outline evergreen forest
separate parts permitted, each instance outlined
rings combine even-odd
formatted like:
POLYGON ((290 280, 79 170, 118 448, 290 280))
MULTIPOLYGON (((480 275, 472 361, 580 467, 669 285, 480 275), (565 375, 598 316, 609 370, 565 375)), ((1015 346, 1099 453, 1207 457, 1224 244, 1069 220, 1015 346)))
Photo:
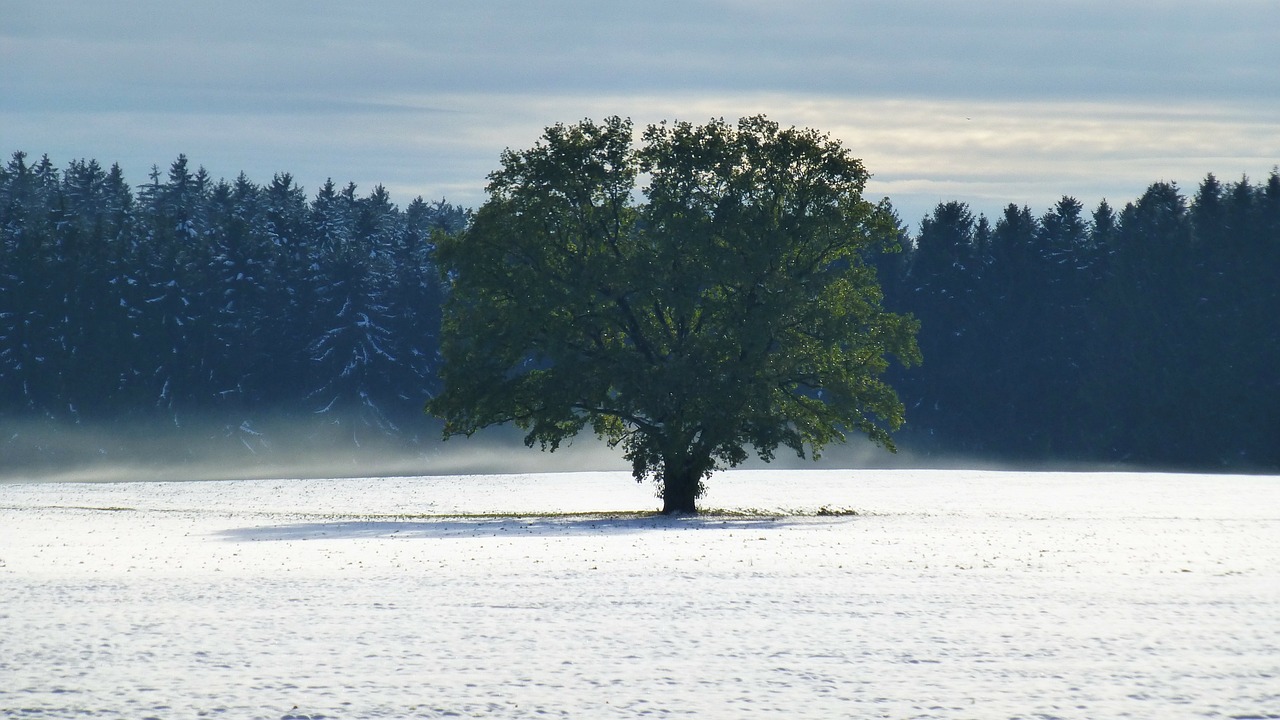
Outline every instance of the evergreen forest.
MULTIPOLYGON (((432 262, 436 239, 467 227, 468 209, 419 197, 400 209, 381 185, 364 194, 329 181, 310 195, 283 172, 263 186, 244 176, 216 180, 182 156, 135 187, 117 167, 79 159, 64 167, 18 152, 0 170, 0 472, 34 463, 76 462, 128 452, 127 432, 74 452, 49 439, 68 429, 117 428, 173 445, 214 440, 221 452, 257 455, 271 448, 277 427, 315 427, 316 444, 353 448, 372 441, 425 449, 438 441, 441 426, 422 412, 424 401, 439 390, 439 324, 446 288, 432 262)), ((1208 471, 1278 472, 1280 462, 1280 172, 1263 181, 1203 179, 1192 194, 1169 182, 1156 182, 1131 203, 1087 208, 1069 196, 1041 214, 1012 204, 992 221, 959 202, 942 203, 901 238, 902 251, 875 258, 889 309, 918 317, 924 365, 891 371, 889 380, 907 406, 907 423, 896 442, 910 457, 936 464, 966 460, 1030 467, 1058 464, 1208 471)))

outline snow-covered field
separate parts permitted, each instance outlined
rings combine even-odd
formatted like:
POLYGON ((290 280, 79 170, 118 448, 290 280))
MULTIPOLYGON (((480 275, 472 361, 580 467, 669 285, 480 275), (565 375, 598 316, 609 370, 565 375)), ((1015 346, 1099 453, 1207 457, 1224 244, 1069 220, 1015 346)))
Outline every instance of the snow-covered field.
POLYGON ((753 512, 666 519, 644 514, 657 506, 650 486, 634 484, 623 472, 367 479, 141 483, 0 483, 0 718, 536 718, 704 717, 709 718, 1280 718, 1280 477, 876 470, 752 470, 716 474, 705 507, 753 512), (815 515, 821 507, 858 515, 815 515))

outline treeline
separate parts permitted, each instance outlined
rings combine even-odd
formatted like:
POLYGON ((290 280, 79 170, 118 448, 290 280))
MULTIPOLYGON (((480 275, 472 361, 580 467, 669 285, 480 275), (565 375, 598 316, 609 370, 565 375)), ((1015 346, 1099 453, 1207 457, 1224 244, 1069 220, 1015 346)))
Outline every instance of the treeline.
POLYGON ((441 283, 430 262, 433 232, 457 232, 468 222, 468 211, 445 202, 414 201, 401 211, 381 185, 365 195, 327 181, 310 199, 288 174, 278 174, 264 187, 241 175, 232 182, 215 180, 180 156, 164 174, 157 169, 135 192, 116 165, 105 170, 95 161, 74 161, 60 172, 46 156, 35 163, 19 152, 0 170, 0 407, 1 419, 42 419, 67 424, 113 421, 160 421, 171 426, 211 417, 226 419, 237 432, 254 436, 256 418, 326 416, 392 433, 408 418, 420 421, 425 395, 435 387, 441 283))
MULTIPOLYGON (((135 421, 179 435, 188 423, 212 417, 237 444, 258 445, 261 421, 281 417, 350 426, 358 443, 360 431, 405 439, 433 438, 436 429, 421 416, 423 400, 438 387, 437 344, 443 287, 432 264, 433 233, 458 233, 470 220, 467 209, 418 198, 400 210, 380 185, 366 195, 328 182, 310 197, 285 173, 260 186, 245 177, 216 181, 182 157, 135 189, 117 167, 77 160, 63 169, 17 152, 0 170, 0 422, 37 419, 58 427, 135 421)), ((1190 198, 1171 183, 1157 183, 1119 211, 1104 202, 1090 211, 1068 197, 1042 215, 1011 205, 993 223, 959 203, 941 203, 914 234, 903 232, 904 252, 877 258, 889 308, 920 317, 924 366, 891 372, 909 415, 898 444, 912 453, 1011 462, 1116 463, 1186 469, 1280 471, 1280 177, 1275 171, 1264 183, 1206 178, 1190 198)))
POLYGON ((993 224, 961 203, 939 204, 901 254, 883 257, 881 269, 889 306, 914 313, 922 322, 923 367, 899 374, 895 383, 909 411, 902 444, 917 451, 1016 462, 1122 463, 1179 469, 1273 471, 1280 469, 1280 175, 1273 171, 1264 184, 1243 179, 1225 185, 1209 174, 1189 199, 1173 183, 1159 182, 1118 211, 1104 201, 1088 213, 1079 201, 1066 196, 1042 216, 1011 204, 993 224))

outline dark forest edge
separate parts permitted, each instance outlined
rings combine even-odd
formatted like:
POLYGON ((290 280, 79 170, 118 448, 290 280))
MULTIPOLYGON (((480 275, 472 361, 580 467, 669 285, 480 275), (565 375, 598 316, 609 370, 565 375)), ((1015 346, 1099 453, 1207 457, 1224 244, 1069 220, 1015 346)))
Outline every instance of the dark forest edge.
MULTIPOLYGON (((310 197, 284 172, 262 186, 241 175, 229 183, 192 169, 185 155, 135 189, 118 168, 80 159, 59 170, 49 158, 15 153, 0 174, 0 476, 9 470, 144 455, 182 460, 197 446, 252 460, 278 453, 432 451, 441 428, 422 413, 423 400, 438 390, 440 308, 446 290, 433 264, 434 238, 466 228, 470 211, 442 200, 396 206, 381 185, 362 196, 354 185, 325 184, 310 197), (85 442, 56 441, 63 431, 85 442)), ((1060 463, 1076 467, 1123 466, 1202 471, 1276 472, 1280 458, 1280 173, 1261 181, 1204 179, 1189 198, 1173 183, 1159 182, 1118 210, 1103 201, 1090 212, 1069 196, 1041 215, 1012 204, 993 222, 957 202, 939 204, 913 234, 901 229, 904 252, 882 256, 878 267, 888 309, 918 316, 924 366, 892 370, 889 380, 907 406, 907 425, 896 437, 905 455, 928 465, 959 457, 1026 467, 1060 463)))

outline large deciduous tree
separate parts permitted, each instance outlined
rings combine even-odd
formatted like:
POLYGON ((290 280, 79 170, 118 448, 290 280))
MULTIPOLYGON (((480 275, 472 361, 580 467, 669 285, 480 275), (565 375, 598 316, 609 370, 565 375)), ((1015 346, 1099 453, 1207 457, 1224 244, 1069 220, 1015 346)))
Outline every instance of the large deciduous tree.
POLYGON ((811 129, 783 129, 761 116, 699 125, 679 123, 649 126, 637 145, 630 121, 616 118, 550 127, 533 149, 505 152, 471 228, 455 238, 439 238, 438 261, 451 287, 443 321, 444 390, 428 403, 428 410, 444 418, 446 437, 509 421, 526 431, 525 443, 551 450, 588 426, 614 446, 621 445, 637 480, 657 479, 666 512, 694 512, 709 472, 745 461, 750 445, 766 461, 783 445, 803 456, 856 431, 893 450, 890 432, 903 422, 904 409, 893 390, 880 379, 891 355, 907 365, 918 361, 915 320, 886 311, 869 253, 894 249, 903 233, 888 202, 874 204, 861 197, 868 172, 839 142, 811 129))

